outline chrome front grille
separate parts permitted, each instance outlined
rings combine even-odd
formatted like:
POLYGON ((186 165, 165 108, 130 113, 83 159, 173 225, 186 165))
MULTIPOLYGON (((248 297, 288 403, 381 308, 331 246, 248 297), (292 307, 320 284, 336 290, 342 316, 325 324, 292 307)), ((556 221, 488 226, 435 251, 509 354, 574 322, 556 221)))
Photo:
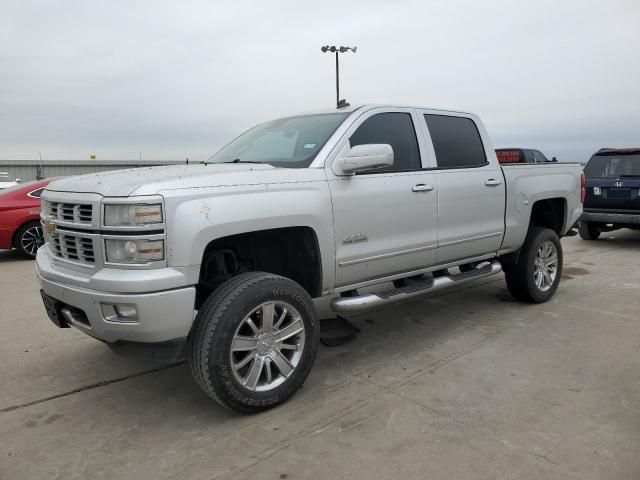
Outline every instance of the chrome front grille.
POLYGON ((70 223, 87 225, 91 225, 92 221, 93 209, 92 204, 67 203, 48 201, 46 203, 46 214, 49 218, 60 221, 70 223))
POLYGON ((93 239, 76 235, 71 232, 59 232, 50 239, 50 249, 55 256, 68 260, 90 265, 95 264, 95 255, 93 239))

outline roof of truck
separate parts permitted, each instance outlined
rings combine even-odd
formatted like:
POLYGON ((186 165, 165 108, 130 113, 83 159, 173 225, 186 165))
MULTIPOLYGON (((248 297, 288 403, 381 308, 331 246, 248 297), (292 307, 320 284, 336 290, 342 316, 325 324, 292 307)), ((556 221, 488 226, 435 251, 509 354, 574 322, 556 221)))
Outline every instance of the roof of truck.
POLYGON ((386 104, 359 104, 340 108, 325 109, 301 112, 300 114, 320 114, 342 112, 350 113, 360 109, 369 110, 373 108, 414 108, 426 110, 436 111, 444 113, 455 113, 467 115, 473 115, 469 112, 429 107, 410 105, 386 104))

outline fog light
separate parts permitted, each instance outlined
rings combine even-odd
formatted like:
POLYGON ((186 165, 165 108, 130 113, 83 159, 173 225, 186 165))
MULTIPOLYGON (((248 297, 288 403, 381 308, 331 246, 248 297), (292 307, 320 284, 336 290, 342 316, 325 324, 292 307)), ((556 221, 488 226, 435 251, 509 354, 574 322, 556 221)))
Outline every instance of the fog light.
POLYGON ((137 310, 134 305, 122 304, 115 304, 101 303, 102 314, 107 321, 121 323, 138 323, 138 318, 137 310))

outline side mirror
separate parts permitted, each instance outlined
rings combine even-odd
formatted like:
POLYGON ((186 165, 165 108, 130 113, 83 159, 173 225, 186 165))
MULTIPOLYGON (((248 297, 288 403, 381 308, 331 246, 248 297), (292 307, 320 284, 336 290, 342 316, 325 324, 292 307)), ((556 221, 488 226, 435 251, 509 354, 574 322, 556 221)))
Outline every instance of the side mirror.
POLYGON ((557 162, 558 161, 556 157, 554 156, 551 161, 553 162, 557 162))
POLYGON ((367 144, 359 145, 349 148, 349 144, 347 143, 336 160, 335 164, 337 168, 335 173, 339 175, 354 175, 355 173, 379 169, 393 166, 394 160, 394 154, 391 145, 387 144, 367 144))

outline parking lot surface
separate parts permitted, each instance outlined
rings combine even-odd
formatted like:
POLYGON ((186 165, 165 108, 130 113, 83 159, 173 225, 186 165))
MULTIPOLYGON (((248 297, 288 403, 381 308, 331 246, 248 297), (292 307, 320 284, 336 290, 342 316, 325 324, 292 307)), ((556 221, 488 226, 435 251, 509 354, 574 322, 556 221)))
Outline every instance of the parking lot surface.
POLYGON ((354 317, 351 321, 362 330, 353 343, 329 349, 321 345, 316 364, 302 390, 282 407, 254 416, 235 414, 210 401, 195 385, 185 364, 165 368, 113 355, 106 346, 72 329, 59 330, 49 322, 41 305, 32 262, 18 259, 12 252, 0 252, 0 479, 135 478, 139 479, 302 478, 551 479, 640 479, 640 232, 622 231, 606 234, 596 243, 564 238, 565 269, 558 293, 548 304, 528 305, 512 301, 501 275, 409 303, 354 317))

